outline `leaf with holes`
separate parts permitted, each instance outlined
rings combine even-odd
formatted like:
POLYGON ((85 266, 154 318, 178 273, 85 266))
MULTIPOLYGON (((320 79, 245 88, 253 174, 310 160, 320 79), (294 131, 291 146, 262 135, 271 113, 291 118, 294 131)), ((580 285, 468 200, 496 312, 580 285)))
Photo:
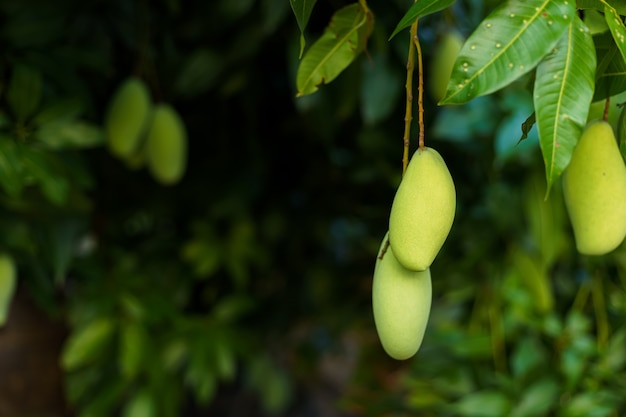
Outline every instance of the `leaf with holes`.
POLYGON ((318 90, 319 84, 327 84, 336 78, 345 68, 349 66, 364 49, 371 30, 373 16, 371 12, 360 4, 352 4, 336 11, 323 34, 310 48, 305 54, 299 66, 296 79, 298 92, 297 97, 310 94, 318 90))
POLYGON ((417 19, 444 9, 453 4, 456 0, 421 0, 415 2, 399 22, 389 38, 389 40, 402 30, 412 25, 417 19))
POLYGON ((594 91, 594 81, 596 65, 596 59, 593 41, 588 29, 579 18, 575 17, 552 52, 538 65, 534 87, 534 104, 540 143, 545 165, 545 172, 548 185, 547 192, 569 163, 572 152, 584 128, 594 91))
POLYGON ((305 47, 306 41, 304 36, 304 32, 309 20, 314 6, 317 0, 290 0, 290 4, 293 12, 295 16, 297 23, 301 33, 300 40, 300 57, 301 57, 305 47))
POLYGON ((522 2, 510 1, 499 7, 483 20, 477 29, 470 35, 457 57, 445 97, 441 100, 440 104, 463 104, 478 96, 491 93, 502 88, 533 69, 554 46, 576 14, 576 8, 564 0, 531 0, 522 2))

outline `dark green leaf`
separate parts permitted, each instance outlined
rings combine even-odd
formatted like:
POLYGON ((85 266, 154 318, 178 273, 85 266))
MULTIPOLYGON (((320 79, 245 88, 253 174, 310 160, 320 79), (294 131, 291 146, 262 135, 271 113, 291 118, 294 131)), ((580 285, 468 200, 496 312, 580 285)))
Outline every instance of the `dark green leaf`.
POLYGON ((522 135, 519 140, 520 142, 528 137, 528 134, 536 122, 536 113, 534 112, 521 124, 522 135))
POLYGON ((321 38, 316 41, 307 52, 300 63, 297 74, 297 96, 307 95, 317 91, 319 85, 323 83, 327 84, 333 80, 365 49, 365 45, 371 29, 372 17, 369 11, 362 8, 360 4, 353 4, 336 11, 330 23, 325 30, 321 38))
POLYGON ((390 39, 394 37, 398 33, 404 29, 412 25, 416 20, 420 18, 447 8, 455 2, 455 0, 420 0, 415 2, 399 22, 389 38, 390 39))
POLYGON ((301 33, 300 38, 300 51, 299 56, 301 57, 305 47, 306 41, 304 36, 304 32, 310 18, 311 13, 315 4, 317 0, 289 0, 291 7, 296 18, 297 23, 301 33))
POLYGON ((21 154, 19 146, 12 137, 8 136, 0 135, 0 184, 6 193, 12 196, 17 196, 21 191, 23 187, 23 180, 21 160, 21 154))
POLYGON ((572 152, 585 126, 593 94, 596 63, 593 42, 588 29, 579 18, 575 17, 551 54, 547 56, 537 68, 534 90, 534 102, 541 149, 544 160, 546 177, 548 186, 547 193, 569 163, 572 152))
POLYGON ((533 69, 552 49, 576 14, 576 8, 564 1, 531 0, 522 2, 510 1, 499 7, 483 20, 466 41, 456 60, 446 94, 439 104, 462 104, 478 96, 488 94, 502 88, 533 69))
POLYGON ((291 7, 296 18, 297 23, 299 28, 302 34, 304 32, 310 18, 313 9, 317 1, 318 0, 289 0, 291 7))
POLYGON ((6 96, 7 101, 11 108, 16 119, 22 122, 29 118, 38 107, 41 98, 42 86, 42 80, 40 72, 35 68, 20 64, 16 64, 13 69, 6 96))

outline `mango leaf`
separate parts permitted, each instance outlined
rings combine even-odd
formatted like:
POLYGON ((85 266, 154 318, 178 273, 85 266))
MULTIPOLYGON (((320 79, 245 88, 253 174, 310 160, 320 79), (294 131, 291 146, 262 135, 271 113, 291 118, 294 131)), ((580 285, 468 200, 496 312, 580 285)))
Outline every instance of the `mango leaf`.
POLYGON ((453 4, 456 0, 420 0, 415 2, 399 22, 389 38, 391 39, 402 30, 410 26, 418 19, 427 15, 437 12, 446 8, 453 4))
POLYGON ((138 323, 133 320, 122 325, 120 329, 118 364, 121 375, 126 379, 131 380, 137 376, 140 370, 149 344, 147 335, 144 328, 138 323))
POLYGON ((585 125, 593 96, 596 59, 593 42, 588 29, 579 18, 575 17, 569 25, 565 33, 550 55, 545 58, 537 68, 534 90, 534 101, 540 144, 544 160, 546 177, 548 185, 547 195, 552 185, 569 163, 573 151, 585 125))
POLYGON ((510 412, 511 406, 511 402, 503 392, 486 390, 467 394, 456 403, 453 406, 455 413, 460 416, 483 417, 497 417, 506 415, 510 412))
POLYGON ((112 336, 114 329, 114 325, 113 321, 107 318, 99 318, 73 331, 68 339, 64 347, 61 358, 61 362, 64 370, 69 371, 75 370, 89 363, 97 357, 102 351, 112 336))
POLYGON ((597 73, 597 78, 593 101, 597 101, 602 100, 620 93, 626 90, 626 62, 622 59, 618 48, 612 40, 610 34, 611 42, 608 46, 604 44, 596 43, 597 60, 598 64, 597 73))
POLYGON ((606 5, 604 9, 605 17, 607 24, 609 28, 622 57, 622 59, 626 61, 626 27, 617 11, 612 7, 606 5))
POLYGON ((621 15, 626 15, 626 3, 623 2, 623 0, 577 0, 576 5, 577 9, 594 9, 600 11, 604 11, 604 7, 607 5, 613 8, 621 15))
POLYGON ((21 149, 18 143, 10 136, 4 135, 0 135, 0 185, 6 193, 13 197, 19 195, 24 185, 23 182, 23 171, 21 161, 21 149))
POLYGON ((40 72, 36 69, 26 65, 20 64, 16 64, 13 69, 6 95, 6 99, 11 108, 16 119, 23 122, 37 110, 40 102, 42 90, 42 78, 40 72))
POLYGON ((299 66, 296 79, 298 91, 297 96, 303 96, 317 91, 319 85, 323 83, 327 84, 336 78, 364 49, 371 30, 373 18, 370 11, 359 4, 352 4, 336 11, 323 34, 311 47, 305 54, 299 66))
POLYGON ((304 36, 304 32, 310 18, 311 13, 315 4, 317 0, 290 0, 290 4, 294 14, 296 18, 297 23, 301 33, 300 40, 300 52, 299 56, 301 57, 305 47, 306 41, 304 36))
POLYGON ((532 0, 523 2, 517 1, 509 1, 500 6, 484 19, 476 30, 470 35, 460 52, 454 65, 446 94, 439 104, 462 104, 476 97, 496 91, 532 70, 554 46, 576 14, 576 8, 564 0, 532 0))
POLYGON ((512 417, 537 417, 545 415, 554 405, 557 401, 560 391, 560 387, 558 383, 549 377, 536 382, 525 390, 512 412, 508 415, 512 417))
POLYGON ((136 393, 126 404, 122 413, 122 417, 153 417, 157 416, 154 396, 145 389, 143 389, 136 393))

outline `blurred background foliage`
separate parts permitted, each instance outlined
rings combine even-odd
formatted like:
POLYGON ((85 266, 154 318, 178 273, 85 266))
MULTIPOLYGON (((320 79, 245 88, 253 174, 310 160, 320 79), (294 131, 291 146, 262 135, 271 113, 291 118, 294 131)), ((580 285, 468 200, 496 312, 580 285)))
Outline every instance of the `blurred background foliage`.
MULTIPOLYGON (((370 0, 376 22, 367 52, 332 83, 310 96, 294 98, 300 34, 287 0, 146 1, 5 0, 0 3, 0 247, 17 261, 20 285, 50 317, 67 325, 68 335, 58 361, 64 372, 68 411, 47 410, 49 415, 148 417, 167 416, 504 416, 615 417, 626 414, 626 248, 598 258, 577 255, 558 184, 546 201, 543 167, 535 130, 520 144, 521 124, 533 110, 526 79, 460 107, 440 108, 425 94, 426 143, 444 155, 456 184, 459 204, 451 234, 432 267, 434 304, 423 347, 413 359, 401 363, 387 358, 378 342, 371 312, 371 282, 375 254, 386 229, 391 202, 400 178, 408 33, 386 41, 411 2, 370 0), (131 74, 145 79, 155 99, 173 104, 190 132, 188 170, 182 182, 170 188, 157 184, 144 169, 132 169, 110 155, 103 140, 103 116, 114 89, 131 74)), ((458 0, 450 9, 425 18, 420 25, 426 80, 441 37, 452 28, 466 37, 498 1, 458 0)), ((319 0, 305 34, 309 45, 322 31, 334 10, 348 3, 342 0, 319 0)))

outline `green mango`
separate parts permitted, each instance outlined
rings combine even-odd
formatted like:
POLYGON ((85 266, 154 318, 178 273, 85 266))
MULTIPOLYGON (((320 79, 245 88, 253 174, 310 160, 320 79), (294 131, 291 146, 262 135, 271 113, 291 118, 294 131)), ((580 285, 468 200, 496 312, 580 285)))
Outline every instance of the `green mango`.
POLYGON ((171 185, 177 183, 183 176, 186 168, 187 156, 187 135, 184 123, 176 111, 169 104, 158 104, 154 109, 151 123, 146 142, 146 155, 148 167, 154 178, 163 185, 171 185))
POLYGON ((449 234, 454 219, 456 208, 456 192, 452 177, 441 155, 434 148, 425 147, 416 151, 408 165, 405 173, 393 199, 389 222, 390 243, 399 262, 407 269, 421 271, 429 268, 449 234))
POLYGON ((427 83, 431 96, 435 101, 439 101, 444 98, 457 56, 461 49, 465 41, 459 32, 451 30, 444 34, 435 46, 435 52, 430 62, 427 83))
POLYGON ((581 254, 592 255, 602 255, 610 252, 620 245, 626 235, 626 167, 618 147, 613 129, 607 121, 594 121, 587 125, 574 150, 569 164, 563 174, 563 187, 564 199, 573 229, 577 249, 581 254))
POLYGON ((396 259, 392 248, 387 244, 389 233, 387 233, 380 247, 376 261, 373 279, 372 297, 373 313, 375 324, 380 341, 386 353, 391 357, 398 360, 404 360, 413 356, 418 350, 422 342, 429 318, 432 298, 432 289, 430 269, 423 271, 411 271, 403 267, 396 259))
POLYGON ((150 95, 145 83, 141 79, 131 76, 120 85, 109 103, 104 126, 110 152, 117 157, 124 159, 132 158, 138 150, 149 120, 152 106, 150 95))
POLYGON ((0 254, 0 326, 5 324, 8 315, 10 304, 16 288, 17 282, 17 271, 13 260, 8 254, 0 254))

